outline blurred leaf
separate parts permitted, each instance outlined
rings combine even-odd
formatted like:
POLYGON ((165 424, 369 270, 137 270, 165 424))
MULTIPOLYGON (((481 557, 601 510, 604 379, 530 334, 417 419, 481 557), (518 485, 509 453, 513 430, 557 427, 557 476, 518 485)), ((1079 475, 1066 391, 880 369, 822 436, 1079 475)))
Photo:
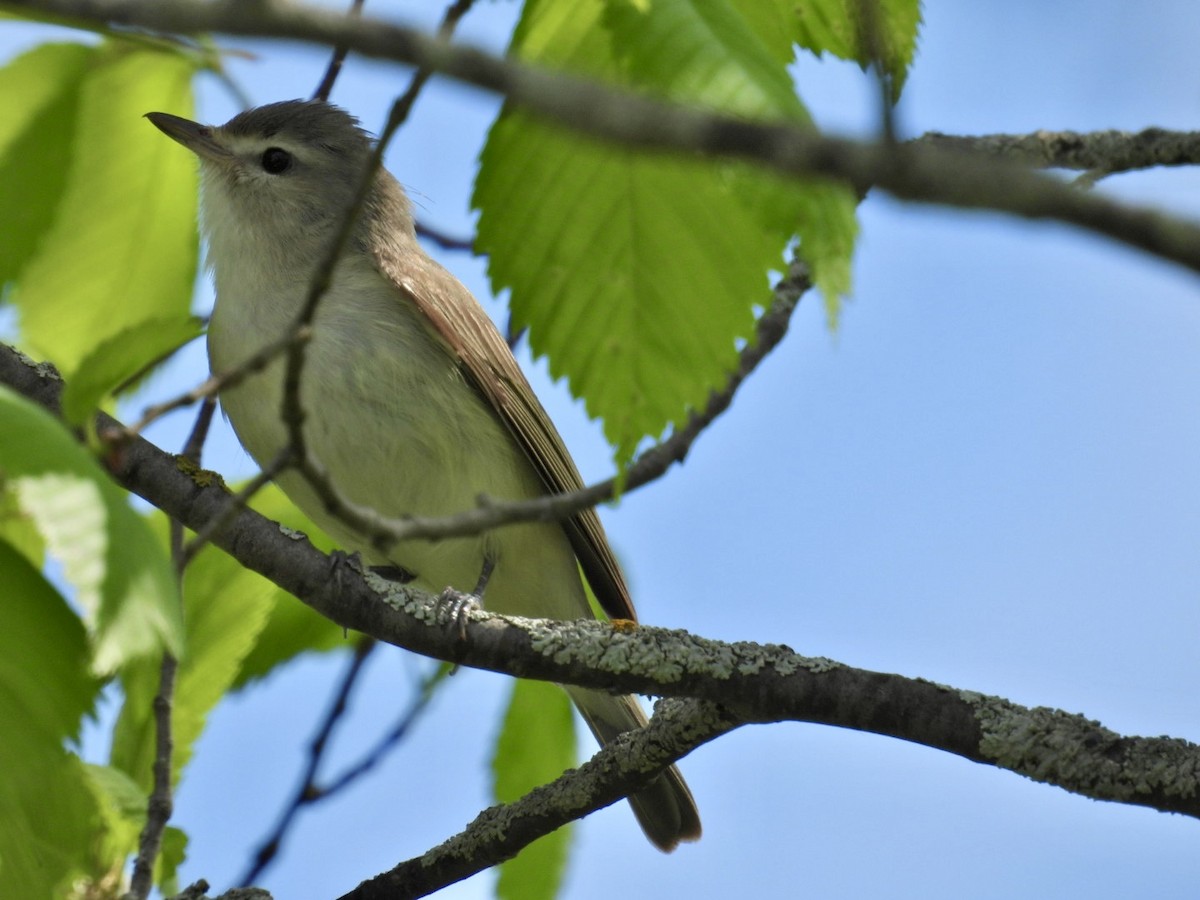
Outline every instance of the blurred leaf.
MULTIPOLYGON (((494 779, 493 797, 499 803, 512 802, 536 787, 557 778, 575 763, 575 738, 572 706, 564 691, 552 684, 520 679, 513 681, 513 689, 492 763, 494 779)), ((567 825, 530 844, 515 857, 502 864, 496 889, 498 897, 515 900, 536 900, 556 897, 563 881, 570 844, 571 828, 567 825)))
POLYGON ((95 412, 105 398, 120 389, 126 389, 130 381, 201 334, 203 330, 200 320, 192 316, 147 320, 125 329, 100 343, 86 355, 66 385, 62 397, 63 417, 71 424, 80 425, 95 412))
MULTIPOLYGON (((863 0, 805 0, 799 4, 786 0, 773 0, 776 4, 787 8, 791 27, 788 31, 799 45, 819 55, 826 52, 843 59, 856 61, 865 69, 871 62, 871 48, 863 26, 863 0)), ((875 4, 879 44, 884 68, 893 80, 893 102, 898 100, 915 53, 921 19, 920 0, 869 0, 875 4)), ((753 5, 754 0, 738 0, 743 4, 753 5)))
MULTIPOLYGON (((341 628, 211 545, 200 552, 186 569, 183 588, 187 654, 178 667, 173 709, 175 750, 172 762, 173 781, 177 783, 212 710, 227 693, 265 675, 302 653, 349 647, 341 628)), ((130 776, 144 791, 150 788, 155 735, 151 703, 159 685, 159 664, 153 659, 126 666, 120 674, 125 699, 114 730, 110 763, 130 776)), ((260 512, 291 527, 311 525, 273 485, 257 494, 251 504, 260 512)), ((165 545, 167 531, 165 517, 154 511, 150 519, 165 545)), ((328 546, 327 538, 314 530, 317 543, 328 546)))
POLYGON ((12 296, 19 309, 23 341, 38 355, 53 360, 69 376, 95 344, 149 318, 185 316, 190 305, 197 255, 195 176, 193 163, 142 119, 144 112, 161 109, 188 116, 192 108, 190 84, 194 61, 180 54, 140 48, 127 42, 112 41, 92 51, 91 65, 78 85, 78 98, 58 105, 56 119, 36 125, 73 134, 65 184, 53 223, 39 242, 36 254, 23 269, 12 296), (73 110, 73 123, 64 121, 73 110))
MULTIPOLYGON (((271 606, 267 620, 257 642, 245 659, 231 689, 237 690, 267 675, 276 667, 305 652, 350 649, 352 645, 341 627, 320 615, 294 597, 254 573, 246 572, 271 591, 271 606)), ((327 553, 334 549, 334 543, 297 509, 275 485, 270 485, 255 496, 250 505, 259 513, 291 529, 306 534, 315 547, 327 553)))
POLYGON ((0 897, 61 897, 64 880, 87 869, 90 842, 99 824, 99 812, 79 762, 64 749, 64 741, 78 738, 82 718, 91 712, 101 685, 90 672, 86 629, 61 596, 28 561, 7 544, 0 541, 0 566, 4 587, 4 627, 0 629, 0 831, 0 897))
MULTIPOLYGON (((104 836, 96 855, 102 869, 91 874, 97 881, 107 873, 105 866, 123 869, 125 860, 137 851, 140 834, 146 822, 147 793, 124 772, 111 766, 87 764, 85 769, 99 803, 104 823, 104 836)), ((156 862, 155 882, 166 897, 177 893, 176 876, 177 869, 186 856, 187 835, 181 830, 169 825, 164 832, 159 856, 156 862)))
POLYGON ((165 647, 178 656, 183 652, 183 633, 178 592, 171 564, 145 522, 128 506, 126 494, 113 484, 99 466, 51 414, 8 389, 0 387, 0 473, 23 513, 31 518, 46 541, 49 552, 62 563, 64 576, 74 589, 77 602, 86 610, 93 639, 93 664, 97 673, 109 673, 127 660, 151 653, 165 647))
MULTIPOLYGON (((116 768, 88 763, 84 767, 98 802, 104 825, 102 841, 97 855, 103 860, 124 861, 132 853, 136 851, 139 835, 146 818, 147 794, 127 775, 116 768)), ((98 877, 103 873, 95 872, 94 876, 98 877)))
POLYGON ((155 865, 154 882, 164 896, 172 896, 178 893, 178 868, 186 860, 188 840, 186 832, 176 826, 167 826, 163 833, 160 853, 155 865))
POLYGON ((5 113, 0 119, 0 182, 5 188, 0 194, 0 284, 15 279, 53 222, 66 182, 70 164, 80 86, 96 49, 76 44, 45 44, 16 58, 0 69, 0 97, 5 113))
POLYGON ((45 560, 45 543, 41 536, 33 519, 21 510, 16 498, 11 492, 0 490, 0 541, 6 542, 29 561, 36 568, 40 570, 45 560))
MULTIPOLYGON (((548 357, 552 375, 566 378, 592 416, 600 417, 620 461, 628 460, 641 441, 685 420, 688 410, 701 405, 735 365, 737 346, 752 334, 755 310, 769 300, 768 271, 782 269, 783 249, 798 232, 801 252, 832 303, 849 284, 849 247, 842 238, 854 232, 854 197, 848 189, 782 178, 747 166, 609 146, 555 127, 507 107, 489 133, 472 202, 480 211, 477 247, 488 255, 493 290, 511 289, 513 320, 529 329, 532 349, 548 357), (838 240, 829 240, 822 230, 833 223, 838 240)), ((703 3, 674 0, 645 4, 615 0, 544 0, 527 4, 511 48, 522 59, 746 117, 809 122, 782 62, 727 1, 703 3)))

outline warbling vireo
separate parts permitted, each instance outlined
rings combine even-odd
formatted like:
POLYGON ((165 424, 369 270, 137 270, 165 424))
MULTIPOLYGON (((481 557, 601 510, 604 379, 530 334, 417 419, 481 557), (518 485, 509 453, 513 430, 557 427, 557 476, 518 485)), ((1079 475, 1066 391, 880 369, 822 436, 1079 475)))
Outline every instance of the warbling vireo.
MULTIPOLYGON (((381 169, 313 320, 299 387, 307 446, 344 497, 389 517, 444 515, 473 508, 479 495, 520 500, 583 486, 564 444, 499 333, 467 289, 425 253, 417 242, 408 200, 395 178, 381 169)), ((350 204, 373 147, 353 117, 324 101, 285 101, 250 110, 215 128, 163 113, 148 113, 154 125, 200 157, 202 222, 217 296, 207 338, 212 370, 228 372, 292 327, 302 308, 316 267, 350 204)), ((469 538, 401 543, 383 558, 328 509, 300 473, 286 470, 275 479, 296 505, 347 549, 360 551, 370 564, 400 566, 430 590, 472 590, 490 567, 483 600, 488 610, 524 616, 566 619, 592 617, 580 576, 580 565, 601 605, 613 617, 635 619, 629 591, 593 509, 562 523, 515 524, 469 538)), ((261 466, 274 459, 288 439, 281 418, 284 361, 278 357, 269 367, 221 394, 221 403, 241 442, 261 466)), ((629 800, 648 838, 663 851, 699 837, 701 828, 694 800, 674 766, 629 800)), ((601 743, 647 722, 635 699, 567 686, 588 725, 601 743)))

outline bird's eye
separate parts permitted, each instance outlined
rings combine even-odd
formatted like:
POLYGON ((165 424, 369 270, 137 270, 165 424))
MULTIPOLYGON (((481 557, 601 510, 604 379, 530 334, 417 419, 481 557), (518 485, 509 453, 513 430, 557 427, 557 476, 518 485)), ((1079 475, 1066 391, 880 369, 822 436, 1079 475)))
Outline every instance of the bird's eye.
POLYGON ((261 160, 262 167, 268 174, 281 174, 289 168, 292 162, 292 155, 284 149, 277 147, 270 147, 264 151, 261 160))

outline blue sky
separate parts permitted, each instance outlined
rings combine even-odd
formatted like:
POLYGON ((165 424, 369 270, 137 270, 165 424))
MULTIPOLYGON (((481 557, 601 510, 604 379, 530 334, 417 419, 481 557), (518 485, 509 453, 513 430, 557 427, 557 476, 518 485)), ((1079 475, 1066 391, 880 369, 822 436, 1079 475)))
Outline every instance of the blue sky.
MULTIPOLYGON (((1122 733, 1200 738, 1200 561, 1199 284, 1195 275, 1069 228, 900 203, 874 194, 863 205, 854 297, 831 335, 817 298, 805 298, 787 339, 678 470, 603 514, 613 543, 626 564, 643 620, 721 639, 783 642, 802 652, 1085 714, 1122 733)), ((790 724, 741 729, 682 761, 704 817, 705 839, 665 857, 646 844, 624 804, 597 814, 578 827, 567 898, 784 896, 845 897, 1191 897, 1200 878, 1199 825, 1186 818, 1092 801, 912 744, 820 726, 790 724)), ((1194 126, 1200 107, 1200 6, 1190 2, 928 2, 920 51, 897 116, 902 134, 1194 126)), ((487 800, 487 763, 506 680, 467 670, 454 677, 414 736, 356 789, 303 817, 263 884, 281 898, 330 896, 456 832, 487 800)), ((227 886, 274 820, 344 659, 326 658, 300 662, 216 711, 179 795, 176 816, 193 841, 183 877, 227 886)), ((390 150, 387 165, 411 189, 426 221, 455 234, 470 234, 469 189, 482 138, 498 102, 476 90, 435 82, 390 150)), ((398 651, 378 653, 333 760, 348 760, 392 719, 426 662, 398 651)), ((844 133, 869 134, 875 94, 854 66, 806 61, 794 71, 821 125, 844 133)), ((256 103, 309 94, 326 54, 290 45, 254 45, 259 58, 232 64, 256 103)), ((589 479, 607 476, 609 455, 597 427, 537 363, 530 375, 589 479)), ((1107 178, 1098 190, 1195 217, 1200 209, 1200 173, 1179 169, 1107 178)), ((351 60, 333 96, 375 130, 406 77, 397 67, 351 60)), ((484 2, 462 24, 465 39, 501 50, 517 6, 484 2)), ((222 429, 205 460, 231 478, 251 473, 254 466, 222 429)), ((200 81, 200 117, 221 122, 237 110, 219 85, 200 81)), ((481 260, 440 255, 493 311, 481 260)), ((198 347, 157 385, 164 395, 205 371, 198 347)), ((447 889, 448 899, 490 896, 490 874, 447 889)), ((0 31, 0 54, 25 45, 35 32, 9 25, 0 31)), ((154 433, 165 448, 179 447, 186 420, 154 433)), ((396 5, 427 16, 433 3, 396 5)))

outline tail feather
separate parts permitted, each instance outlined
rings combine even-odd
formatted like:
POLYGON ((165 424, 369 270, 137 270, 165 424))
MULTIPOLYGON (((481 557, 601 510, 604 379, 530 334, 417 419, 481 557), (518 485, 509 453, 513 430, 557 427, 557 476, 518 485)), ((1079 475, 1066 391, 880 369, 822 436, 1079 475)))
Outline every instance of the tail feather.
MULTIPOLYGON (((672 765, 646 787, 628 798, 634 814, 647 837, 657 848, 669 853, 681 842, 697 840, 701 834, 701 825, 696 804, 679 770, 672 765)), ((622 733, 645 726, 648 720, 635 699, 630 696, 617 696, 581 688, 567 687, 568 691, 595 737, 603 746, 622 733)))

